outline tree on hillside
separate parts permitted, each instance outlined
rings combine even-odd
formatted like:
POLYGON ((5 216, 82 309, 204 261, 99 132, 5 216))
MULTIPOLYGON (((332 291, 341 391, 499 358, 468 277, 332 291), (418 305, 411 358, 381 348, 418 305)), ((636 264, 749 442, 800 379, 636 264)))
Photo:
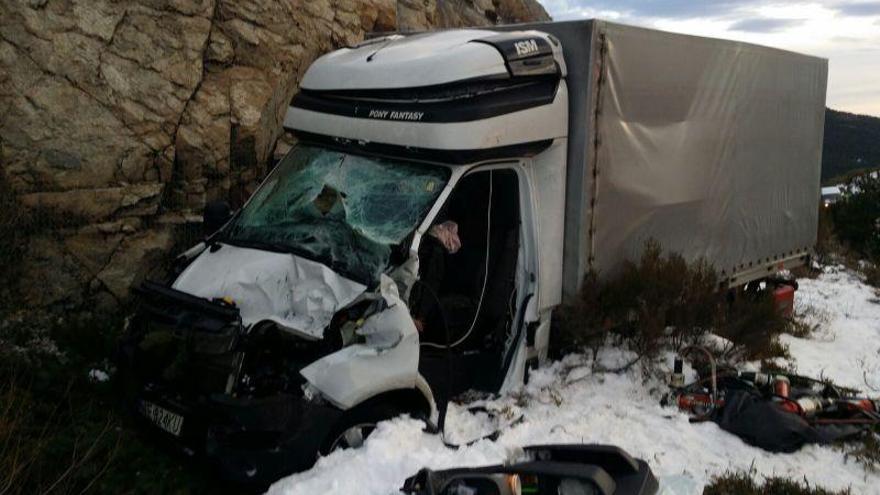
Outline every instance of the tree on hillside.
POLYGON ((859 115, 826 109, 825 128, 822 168, 822 180, 827 181, 833 178, 843 177, 856 170, 880 167, 880 118, 863 115, 859 115))
POLYGON ((859 176, 853 179, 845 188, 845 192, 840 200, 833 207, 831 212, 837 234, 846 243, 862 255, 874 261, 880 260, 880 174, 874 173, 859 176))

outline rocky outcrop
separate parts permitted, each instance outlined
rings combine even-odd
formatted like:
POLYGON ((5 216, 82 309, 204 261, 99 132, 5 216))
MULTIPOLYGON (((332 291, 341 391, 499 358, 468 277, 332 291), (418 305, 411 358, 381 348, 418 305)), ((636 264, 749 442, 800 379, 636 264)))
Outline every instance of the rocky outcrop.
POLYGON ((302 75, 314 58, 336 47, 356 43, 372 32, 403 31, 548 19, 543 9, 533 0, 0 0, 0 160, 3 180, 12 188, 23 208, 40 213, 39 218, 52 217, 51 225, 30 237, 20 291, 33 307, 56 305, 74 308, 96 301, 110 308, 125 299, 129 284, 144 275, 147 264, 171 248, 182 227, 195 223, 206 200, 223 198, 240 204, 264 175, 268 161, 280 147, 281 119, 302 75))

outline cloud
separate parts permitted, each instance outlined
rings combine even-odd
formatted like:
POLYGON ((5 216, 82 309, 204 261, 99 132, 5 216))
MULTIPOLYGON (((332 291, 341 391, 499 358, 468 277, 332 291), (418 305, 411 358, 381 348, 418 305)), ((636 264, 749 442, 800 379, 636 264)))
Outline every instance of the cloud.
POLYGON ((682 19, 736 17, 762 7, 771 6, 796 8, 811 3, 820 5, 846 16, 861 17, 880 16, 880 1, 862 0, 820 0, 816 1, 803 0, 590 0, 541 0, 548 11, 557 18, 567 18, 585 13, 615 12, 627 17, 636 18, 647 18, 682 19))
POLYGON ((880 15, 880 2, 846 2, 834 6, 835 10, 842 14, 850 16, 876 16, 880 15))
POLYGON ((848 44, 857 43, 861 43, 865 40, 857 37, 847 36, 835 36, 831 38, 831 42, 838 43, 844 43, 848 44))
POLYGON ((744 7, 762 5, 766 0, 618 0, 544 0, 542 2, 550 13, 565 16, 583 11, 600 12, 605 11, 618 12, 627 16, 645 18, 693 18, 722 16, 744 7))
POLYGON ((801 19, 756 18, 751 18, 738 21, 730 25, 729 30, 758 33, 771 33, 781 31, 785 29, 803 24, 805 21, 801 19))
POLYGON ((699 36, 723 38, 775 47, 829 58, 831 64, 828 91, 828 102, 830 106, 848 111, 880 116, 880 31, 880 0, 539 0, 554 19, 596 18, 699 36))

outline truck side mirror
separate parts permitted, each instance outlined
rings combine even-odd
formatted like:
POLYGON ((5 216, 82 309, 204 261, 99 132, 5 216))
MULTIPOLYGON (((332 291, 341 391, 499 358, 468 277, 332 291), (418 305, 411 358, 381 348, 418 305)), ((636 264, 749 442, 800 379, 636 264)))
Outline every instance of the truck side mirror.
POLYGON ((224 201, 213 201, 206 204, 203 215, 203 224, 204 234, 207 236, 212 234, 221 228, 230 219, 232 214, 230 205, 224 201))

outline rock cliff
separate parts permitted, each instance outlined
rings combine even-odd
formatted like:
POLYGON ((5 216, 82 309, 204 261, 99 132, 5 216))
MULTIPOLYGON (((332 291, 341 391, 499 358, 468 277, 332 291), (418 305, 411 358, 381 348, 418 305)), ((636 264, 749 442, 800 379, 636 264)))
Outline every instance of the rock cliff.
POLYGON ((303 73, 314 58, 332 49, 362 40, 369 33, 497 24, 549 19, 544 9, 534 0, 0 0, 0 155, 2 191, 11 191, 22 214, 38 219, 25 239, 16 292, 29 307, 112 310, 125 301, 129 287, 181 240, 181 233, 198 224, 205 201, 223 198, 239 204, 264 176, 269 158, 283 151, 280 121, 303 73))

